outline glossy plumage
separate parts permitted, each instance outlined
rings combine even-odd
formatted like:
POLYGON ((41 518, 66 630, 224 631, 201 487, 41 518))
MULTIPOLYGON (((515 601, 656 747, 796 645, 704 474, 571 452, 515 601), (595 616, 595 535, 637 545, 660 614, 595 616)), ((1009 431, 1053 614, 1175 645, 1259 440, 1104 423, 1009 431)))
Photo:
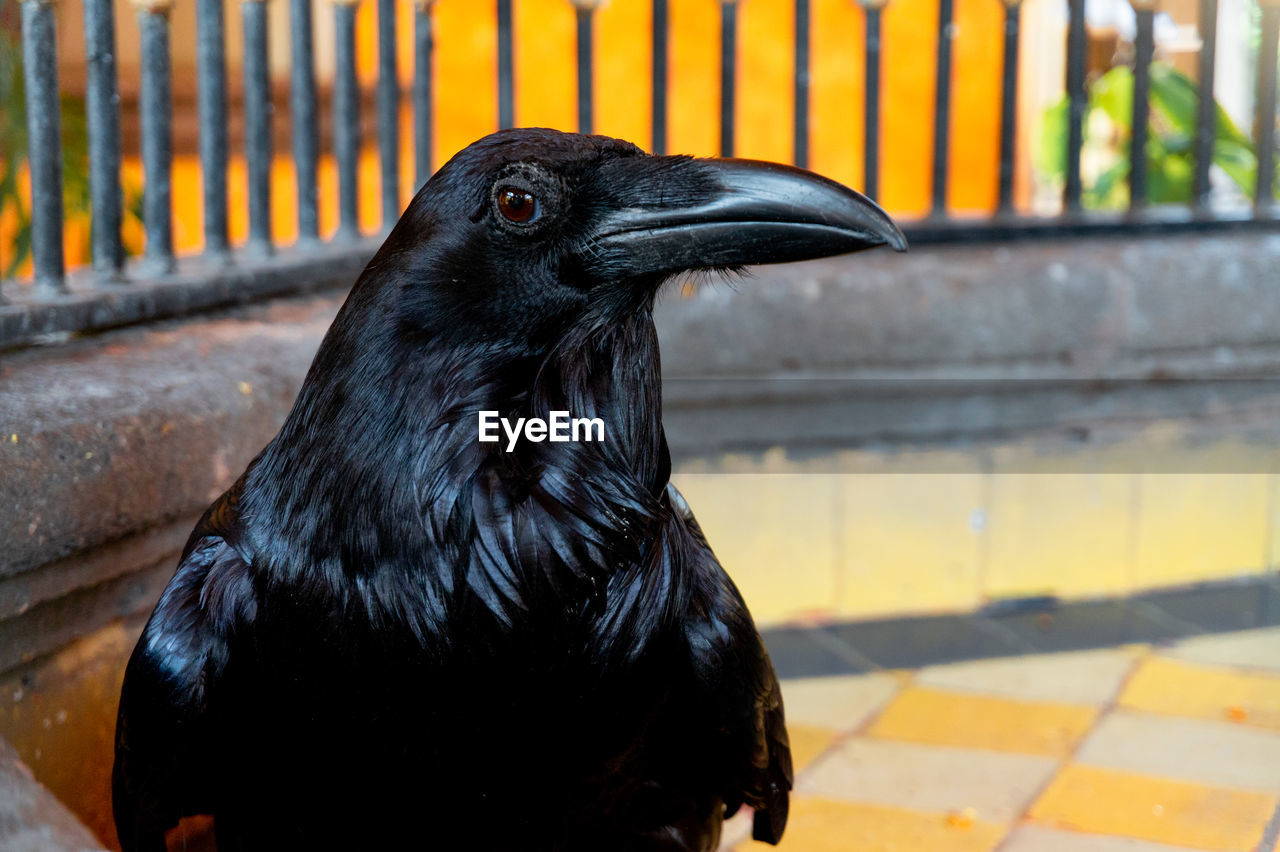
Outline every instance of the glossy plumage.
POLYGON ((309 849, 713 850, 725 815, 745 804, 755 809, 755 837, 776 843, 785 825, 791 767, 778 682, 746 607, 669 479, 670 462, 662 429, 658 345, 650 313, 660 284, 676 271, 831 254, 902 239, 887 218, 864 198, 806 173, 762 164, 653 157, 617 140, 521 129, 489 136, 460 153, 423 188, 364 272, 323 342, 291 413, 277 436, 201 520, 130 661, 121 698, 114 779, 115 818, 125 852, 164 850, 164 832, 186 814, 213 814, 221 851, 309 849), (516 417, 562 410, 604 420, 604 442, 522 443, 513 451, 476 440, 481 408, 516 417), (530 222, 506 219, 495 199, 512 186, 540 204, 530 222), (800 201, 779 197, 779 187, 793 186, 800 201))

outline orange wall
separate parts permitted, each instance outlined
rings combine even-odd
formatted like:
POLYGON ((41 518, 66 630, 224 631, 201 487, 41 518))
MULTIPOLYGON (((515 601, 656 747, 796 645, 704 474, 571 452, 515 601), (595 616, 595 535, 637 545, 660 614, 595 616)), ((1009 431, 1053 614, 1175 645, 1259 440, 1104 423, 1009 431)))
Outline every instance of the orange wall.
MULTIPOLYGON (((890 0, 883 17, 881 202, 892 212, 910 217, 927 213, 930 193, 938 0, 890 0)), ((1000 0, 955 0, 949 206, 956 212, 990 210, 995 202, 1003 9, 1000 0)), ((864 14, 854 0, 812 0, 811 168, 856 187, 863 187, 864 14)), ((441 0, 435 4, 436 166, 471 141, 496 128, 496 13, 492 2, 441 0)), ((787 161, 792 153, 794 5, 790 0, 743 0, 739 5, 737 155, 787 161)), ((574 12, 569 0, 514 0, 516 124, 576 129, 576 34, 574 12)), ((671 0, 669 151, 713 156, 718 148, 720 0, 671 0)), ((596 16, 595 118, 597 131, 649 145, 651 105, 650 0, 609 0, 596 16)), ((199 251, 202 241, 198 166, 194 156, 179 156, 175 164, 175 242, 180 252, 199 251)), ((413 58, 413 4, 398 2, 398 60, 405 98, 402 110, 402 200, 406 202, 415 188, 409 97, 413 58)), ((295 237, 293 172, 284 151, 273 171, 273 233, 284 243, 295 237)), ((364 0, 357 21, 359 76, 367 87, 376 83, 376 5, 364 0)), ((362 161, 361 221, 368 231, 379 227, 377 154, 371 138, 362 161)), ((242 242, 247 232, 244 163, 237 160, 230 171, 232 239, 242 242)), ((336 229, 336 176, 331 159, 323 161, 320 174, 321 222, 325 233, 336 229)), ((68 234, 68 265, 83 264, 83 238, 68 234)), ((127 162, 125 180, 141 186, 140 168, 127 162)), ((141 237, 134 228, 127 236, 132 249, 140 251, 141 237)))
MULTIPOLYGON (((933 133, 937 0, 892 0, 883 16, 884 56, 882 103, 882 202, 897 213, 921 213, 927 210, 933 133)), ((994 206, 998 136, 1003 6, 998 0, 956 0, 952 96, 950 205, 960 211, 994 206)), ((854 186, 862 186, 863 12, 853 0, 812 0, 811 167, 854 186)), ((742 0, 739 13, 738 155, 789 161, 792 150, 794 5, 790 0, 742 0)), ((437 3, 437 151, 441 160, 495 125, 495 23, 492 4, 445 0, 437 3)), ((575 35, 573 10, 567 0, 515 0, 516 54, 516 123, 576 129, 575 35)), ((720 0, 674 0, 671 4, 670 151, 715 155, 718 143, 720 0)), ((595 111, 596 131, 650 143, 650 0, 610 0, 596 15, 595 111)), ((402 16, 401 53, 406 59, 411 49, 410 16, 402 16)), ((411 63, 404 61, 401 72, 408 81, 411 63)), ((372 41, 366 59, 372 72, 372 41)))
MULTIPOLYGON (((930 193, 938 0, 891 0, 883 15, 881 202, 893 212, 909 215, 927 213, 930 193)), ((949 205, 956 212, 990 210, 995 204, 1004 5, 998 0, 955 0, 949 205)), ((864 14, 854 0, 811 0, 811 167, 842 182, 862 187, 864 51, 864 14)), ((739 12, 737 155, 788 161, 792 153, 794 3, 789 0, 741 0, 739 12)), ((436 164, 496 126, 496 16, 494 4, 463 0, 436 2, 436 164)), ((576 36, 574 12, 568 0, 514 0, 516 124, 576 130, 576 36)), ((718 150, 720 0, 674 0, 670 4, 669 151, 713 156, 718 150)), ((596 14, 595 130, 649 146, 651 131, 651 0, 609 0, 596 14)), ((360 77, 371 86, 376 79, 375 9, 367 1, 361 8, 360 77)), ((412 6, 399 5, 399 74, 407 87, 412 78, 412 6)), ((405 194, 412 190, 411 170, 405 169, 405 194)), ((411 149, 406 115, 404 147, 411 149)))

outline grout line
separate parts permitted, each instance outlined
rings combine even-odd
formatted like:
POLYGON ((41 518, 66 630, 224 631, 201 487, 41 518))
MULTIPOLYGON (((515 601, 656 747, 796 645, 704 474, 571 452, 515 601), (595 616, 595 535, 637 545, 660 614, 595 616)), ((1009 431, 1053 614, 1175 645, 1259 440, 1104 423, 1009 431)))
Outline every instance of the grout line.
POLYGON ((836 654, 864 671, 841 673, 844 674, 855 674, 877 672, 884 672, 886 669, 864 655, 851 645, 821 629, 811 628, 808 632, 809 637, 818 645, 836 654))
MULTIPOLYGON (((911 671, 904 677, 891 671, 878 668, 876 672, 863 672, 852 676, 863 676, 867 674, 888 674, 894 677, 897 682, 895 689, 865 715, 860 724, 851 728, 833 731, 831 737, 824 748, 803 767, 794 771, 794 781, 790 795, 793 799, 799 794, 797 790, 801 777, 828 759, 846 742, 864 734, 899 694, 913 682, 915 671, 911 671)), ((751 841, 750 823, 748 822, 742 827, 735 826, 733 831, 723 834, 718 848, 719 852, 730 852, 743 842, 751 841)), ((726 826, 733 820, 726 820, 726 826)))
POLYGON ((1068 754, 1061 759, 1048 779, 1028 798, 1027 803, 1020 813, 1010 824, 1010 830, 990 852, 1003 852, 1013 835, 1020 826, 1029 823, 1031 811, 1049 788, 1061 775, 1064 770, 1075 763, 1076 758, 1083 745, 1109 715, 1119 707, 1119 700, 1135 673, 1151 655, 1150 649, 1135 656, 1129 669, 1121 679, 1111 699, 1100 706, 1092 725, 1078 740, 1068 754))
POLYGON ((1277 843, 1280 838, 1280 803, 1278 803, 1270 819, 1264 829, 1261 840, 1257 848, 1257 852, 1267 852, 1280 847, 1277 843))
POLYGON ((834 600, 838 609, 843 609, 849 602, 844 599, 849 585, 848 574, 851 569, 845 545, 845 513, 844 500, 846 485, 845 475, 837 474, 834 483, 835 492, 831 501, 833 536, 833 550, 835 562, 835 575, 833 579, 834 600))
POLYGON ((851 728, 835 731, 824 749, 816 755, 803 769, 795 772, 797 783, 802 773, 806 774, 821 763, 824 762, 844 744, 858 737, 867 737, 867 732, 899 695, 914 682, 914 672, 910 672, 906 677, 901 677, 890 672, 880 672, 890 674, 897 682, 895 689, 880 703, 867 712, 861 723, 851 728))
POLYGON ((1128 538, 1126 551, 1126 596, 1132 597, 1140 593, 1139 586, 1139 566, 1142 553, 1141 540, 1143 497, 1142 485, 1143 481, 1138 473, 1130 473, 1128 538))
POLYGON ((1193 622, 1178 617, 1161 608, 1158 604, 1138 599, 1129 600, 1129 606, 1133 612, 1145 615, 1155 621, 1185 634, 1156 641, 1175 643, 1184 639, 1207 635, 1213 632, 1193 622))
POLYGON ((1041 654, 1046 653, 1021 636, 1010 628, 990 618, 975 613, 969 619, 974 627, 991 638, 1001 642, 1013 650, 1013 656, 1041 654))
POLYGON ((976 510, 981 513, 982 525, 978 533, 978 562, 975 580, 976 584, 977 600, 982 601, 987 600, 990 563, 991 535, 994 484, 993 479, 995 466, 988 449, 981 452, 979 468, 982 475, 979 484, 979 505, 976 510))
POLYGON ((885 713, 890 705, 906 690, 915 686, 919 669, 905 670, 898 670, 899 674, 889 673, 898 681, 898 685, 894 692, 879 705, 867 714, 862 723, 846 732, 842 739, 848 740, 857 737, 870 737, 869 731, 885 713))
MULTIPOLYGON (((1280 485, 1280 476, 1273 472, 1268 475, 1265 518, 1264 550, 1261 563, 1264 567, 1264 573, 1274 574, 1276 567, 1272 557, 1276 542, 1276 530, 1275 526, 1277 505, 1277 489, 1280 485)), ((1265 601, 1261 602, 1265 612, 1265 601)))

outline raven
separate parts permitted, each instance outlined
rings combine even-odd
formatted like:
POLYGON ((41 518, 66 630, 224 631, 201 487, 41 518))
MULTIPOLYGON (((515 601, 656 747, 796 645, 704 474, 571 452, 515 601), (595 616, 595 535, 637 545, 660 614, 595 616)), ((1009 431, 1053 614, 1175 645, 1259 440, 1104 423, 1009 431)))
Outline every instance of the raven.
POLYGON ((325 337, 281 431, 198 522, 127 666, 117 724, 113 784, 115 819, 124 852, 164 850, 166 831, 186 815, 212 814, 219 850, 527 849, 532 850, 712 850, 724 818, 745 804, 754 809, 754 837, 777 843, 785 825, 792 772, 778 681, 747 608, 669 478, 671 465, 662 425, 659 355, 652 311, 658 288, 676 273, 827 256, 885 244, 904 251, 905 238, 879 206, 852 190, 806 171, 764 162, 649 155, 629 142, 539 129, 518 129, 487 136, 458 153, 422 187, 358 280, 325 337), (603 441, 479 441, 481 410, 514 420, 564 412, 603 423, 603 441))

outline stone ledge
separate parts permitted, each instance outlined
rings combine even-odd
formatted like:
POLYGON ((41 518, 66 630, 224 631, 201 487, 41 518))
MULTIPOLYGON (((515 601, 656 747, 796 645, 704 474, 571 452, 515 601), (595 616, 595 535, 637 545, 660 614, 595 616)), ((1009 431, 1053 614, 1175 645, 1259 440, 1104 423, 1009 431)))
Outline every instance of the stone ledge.
POLYGON ((827 260, 756 269, 743 283, 701 287, 688 299, 670 293, 658 317, 667 375, 765 375, 778 372, 840 370, 856 367, 929 367, 1023 362, 1061 364, 1079 376, 1104 375, 1112 364, 1139 356, 1273 345, 1279 341, 1280 291, 1275 287, 1280 255, 1280 234, 1264 234, 1166 238, 1060 240, 1012 245, 982 244, 926 247, 903 256, 877 252, 827 260))

